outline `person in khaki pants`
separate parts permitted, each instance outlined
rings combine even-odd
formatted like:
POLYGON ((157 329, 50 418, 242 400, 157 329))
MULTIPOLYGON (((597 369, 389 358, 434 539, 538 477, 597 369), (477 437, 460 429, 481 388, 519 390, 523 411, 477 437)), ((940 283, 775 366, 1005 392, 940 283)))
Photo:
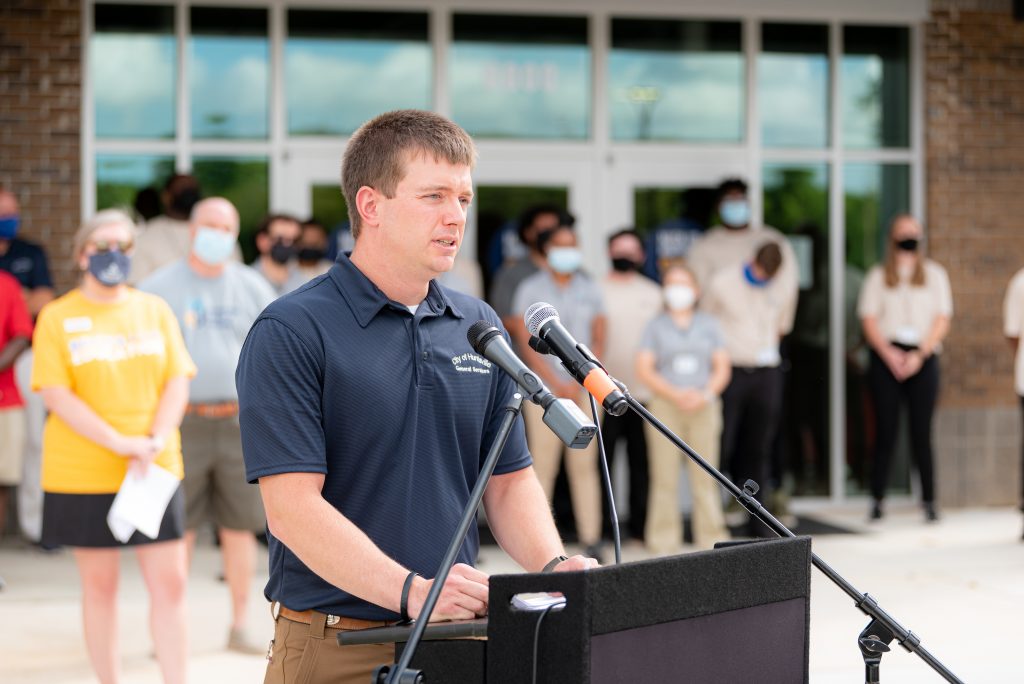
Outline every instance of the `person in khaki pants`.
MULTIPOLYGON (((607 326, 605 309, 599 285, 582 271, 583 252, 579 249, 573 220, 537 237, 538 248, 546 257, 546 267, 524 280, 516 290, 512 308, 517 314, 509 330, 525 362, 558 397, 574 400, 586 416, 591 412, 586 393, 553 356, 538 354, 529 347, 529 333, 521 317, 533 303, 546 302, 554 306, 566 328, 599 358, 603 357, 607 326)), ((598 451, 596 440, 582 450, 564 450, 561 442, 543 425, 543 412, 538 406, 526 406, 524 412, 527 435, 537 474, 549 501, 553 501, 555 484, 564 452, 566 456, 566 470, 579 543, 584 547, 584 555, 600 560, 602 553, 601 530, 602 521, 601 484, 598 466, 598 451)))
MULTIPOLYGON (((342 253, 327 273, 269 305, 253 325, 240 354, 236 373, 246 477, 259 485, 267 516, 270 563, 265 595, 274 605, 275 630, 264 681, 315 684, 366 684, 376 666, 393 661, 392 649, 337 645, 338 630, 363 629, 413 619, 428 620, 422 610, 447 549, 517 389, 516 380, 472 349, 466 331, 479 319, 501 331, 499 316, 485 302, 437 283, 453 267, 464 236, 473 188, 471 171, 477 153, 471 137, 455 123, 430 111, 402 110, 381 114, 359 128, 347 142, 341 173, 355 244, 352 253, 342 253)), ((598 566, 593 559, 566 556, 541 485, 534 473, 522 423, 516 420, 485 489, 483 503, 489 527, 504 550, 526 571, 579 571, 598 566)), ((441 588, 429 620, 467 619, 488 614, 488 574, 474 567, 480 535, 472 525, 441 588)))
MULTIPOLYGON (((720 395, 729 382, 731 373, 730 362, 718 324, 710 315, 693 310, 700 290, 693 274, 680 263, 667 268, 663 276, 663 294, 667 310, 648 323, 641 340, 636 360, 637 377, 652 390, 651 411, 714 467, 718 465, 722 420, 720 395)), ((678 505, 678 485, 681 462, 687 463, 693 506, 692 523, 694 542, 699 548, 711 548, 716 541, 728 538, 718 486, 700 467, 648 425, 649 432, 650 498, 645 534, 646 546, 655 553, 666 554, 676 552, 682 541, 682 528, 678 505)))

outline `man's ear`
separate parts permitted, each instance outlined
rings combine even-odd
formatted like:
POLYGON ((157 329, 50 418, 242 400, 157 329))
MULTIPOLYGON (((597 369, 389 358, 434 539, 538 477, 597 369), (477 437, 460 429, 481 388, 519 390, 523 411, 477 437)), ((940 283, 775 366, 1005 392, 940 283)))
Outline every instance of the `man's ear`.
POLYGON ((355 199, 357 211, 360 215, 362 227, 377 227, 380 223, 379 206, 380 195, 375 189, 369 186, 362 186, 357 192, 355 199))

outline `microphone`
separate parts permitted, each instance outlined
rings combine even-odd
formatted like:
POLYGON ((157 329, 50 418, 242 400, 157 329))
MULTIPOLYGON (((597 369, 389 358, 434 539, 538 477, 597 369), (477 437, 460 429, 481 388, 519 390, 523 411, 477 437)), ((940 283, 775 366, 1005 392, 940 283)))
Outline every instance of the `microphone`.
POLYGON ((557 398, 546 388, 537 376, 513 351, 498 329, 486 321, 480 319, 470 327, 467 334, 468 341, 475 351, 510 375, 530 400, 544 409, 543 421, 569 448, 582 449, 588 446, 597 431, 596 427, 571 400, 557 398))
MULTIPOLYGON (((577 381, 583 385, 597 400, 610 415, 619 416, 625 413, 628 408, 628 402, 622 392, 587 347, 577 342, 561 323, 557 312, 553 306, 544 302, 537 302, 529 307, 524 316, 524 322, 529 333, 547 345, 551 353, 560 359, 563 365, 577 381)), ((539 345, 530 345, 537 350, 539 345)))

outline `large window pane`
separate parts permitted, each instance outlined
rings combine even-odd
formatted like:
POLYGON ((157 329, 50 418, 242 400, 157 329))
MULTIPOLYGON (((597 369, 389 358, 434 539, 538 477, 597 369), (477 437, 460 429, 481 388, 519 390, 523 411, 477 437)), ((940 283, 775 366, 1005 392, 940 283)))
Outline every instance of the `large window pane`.
POLYGON ((762 53, 758 59, 758 87, 762 142, 765 147, 827 147, 829 140, 829 115, 828 96, 829 90, 828 27, 823 25, 765 23, 762 27, 762 53))
POLYGON ((192 138, 266 138, 268 134, 268 94, 269 46, 267 36, 267 11, 263 9, 235 9, 192 7, 191 12, 191 27, 189 71, 192 138))
POLYGON ((205 197, 216 196, 225 197, 235 205, 239 212, 241 221, 240 243, 247 262, 255 257, 254 235, 259 222, 269 211, 269 183, 268 160, 264 157, 198 157, 193 160, 192 175, 197 179, 205 197))
POLYGON ((910 31, 907 27, 846 26, 843 31, 844 53, 842 61, 842 87, 841 98, 844 146, 852 148, 909 147, 910 95, 909 56, 910 31))
POLYGON ((609 58, 609 103, 613 138, 617 140, 666 140, 738 142, 743 138, 745 101, 744 66, 740 23, 633 19, 612 19, 612 48, 609 58))
POLYGON ((591 83, 590 50, 587 44, 587 21, 586 17, 520 16, 455 14, 453 18, 453 40, 450 62, 452 117, 473 135, 498 138, 536 138, 581 139, 588 137, 590 128, 589 113, 591 83))
POLYGON ((172 138, 175 134, 176 46, 174 32, 174 8, 169 6, 96 5, 94 9, 95 32, 90 39, 90 79, 93 91, 96 137, 101 138, 172 138))
POLYGON ((407 108, 431 109, 432 57, 428 37, 428 16, 424 13, 398 12, 352 12, 308 10, 288 10, 288 37, 285 48, 285 82, 288 132, 293 135, 349 135, 365 121, 385 111, 407 108))
POLYGON ((96 156, 96 208, 101 209, 116 207, 130 210, 134 207, 137 194, 146 188, 150 188, 159 192, 166 181, 174 172, 174 156, 102 154, 96 156))
POLYGON ((829 375, 829 291, 828 171, 826 164, 767 164, 764 168, 764 200, 765 222, 785 233, 794 251, 800 275, 800 288, 794 328, 782 343, 785 377, 782 420, 773 458, 773 471, 779 474, 786 489, 797 495, 825 495, 829 494, 830 460, 829 408, 831 403, 829 375))
MULTIPOLYGON (((844 166, 844 182, 846 250, 844 306, 846 366, 846 439, 845 450, 848 469, 845 480, 848 493, 868 493, 874 446, 874 411, 866 380, 868 350, 856 311, 857 299, 868 268, 883 261, 888 224, 895 215, 908 211, 910 207, 910 166, 905 164, 849 163, 844 166)), ((910 462, 906 421, 901 419, 900 434, 893 456, 890 484, 892 490, 905 493, 910 489, 910 462)))

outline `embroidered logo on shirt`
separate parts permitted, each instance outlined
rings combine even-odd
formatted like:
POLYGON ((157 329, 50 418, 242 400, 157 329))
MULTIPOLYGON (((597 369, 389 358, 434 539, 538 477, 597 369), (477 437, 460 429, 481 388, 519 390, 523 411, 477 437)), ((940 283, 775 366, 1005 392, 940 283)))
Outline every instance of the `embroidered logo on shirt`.
POLYGON ((469 353, 463 353, 465 354, 453 356, 451 360, 456 371, 466 373, 490 374, 492 363, 477 354, 469 353))

